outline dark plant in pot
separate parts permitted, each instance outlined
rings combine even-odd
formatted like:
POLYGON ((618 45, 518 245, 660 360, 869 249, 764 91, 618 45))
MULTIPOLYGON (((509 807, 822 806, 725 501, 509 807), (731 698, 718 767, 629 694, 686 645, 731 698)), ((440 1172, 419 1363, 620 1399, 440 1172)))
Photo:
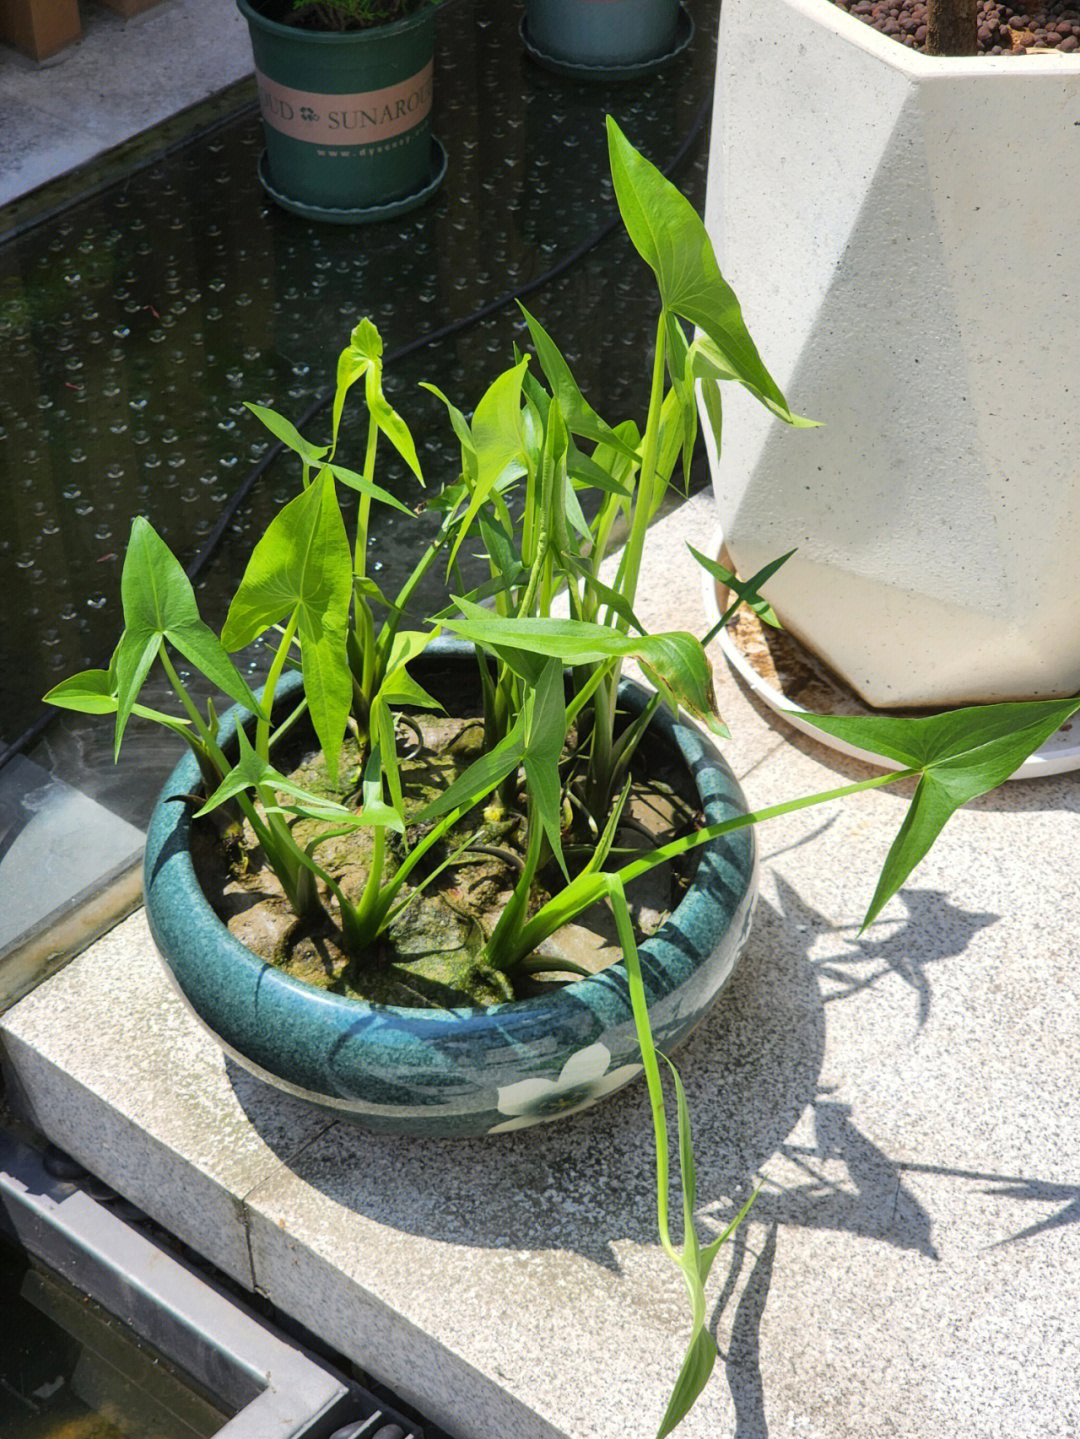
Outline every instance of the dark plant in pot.
POLYGON ((260 179, 274 201, 306 217, 341 223, 359 223, 390 218, 423 204, 436 190, 445 171, 446 155, 430 129, 433 83, 435 11, 442 0, 236 0, 250 30, 267 149, 260 161, 260 179))
MULTIPOLYGON (((703 643, 690 633, 646 634, 633 609, 649 521, 696 440, 695 386, 700 386, 718 432, 721 383, 736 380, 785 423, 799 425, 759 358, 694 210, 608 122, 613 180, 629 235, 656 275, 661 300, 646 421, 608 425, 585 399, 550 335, 526 313, 535 360, 517 355, 467 416, 439 391, 461 446, 461 473, 429 501, 439 525, 402 590, 386 597, 367 570, 366 540, 372 504, 403 505, 375 480, 379 442, 387 442, 420 474, 410 431, 383 395, 380 337, 364 320, 339 359, 329 444, 312 443, 273 410, 250 408, 298 458, 303 486, 256 543, 219 638, 203 623, 180 566, 144 519, 135 520, 122 578, 125 630, 110 668, 70 678, 49 694, 55 704, 116 715, 116 747, 133 712, 160 721, 182 735, 191 753, 167 783, 147 841, 146 882, 150 926, 182 993, 223 1044, 255 1073, 340 1115, 392 1130, 465 1135, 523 1127, 583 1107, 644 1071, 656 1130, 659 1232, 690 1293, 693 1337, 659 1432, 673 1429, 707 1380, 716 1349, 706 1324, 704 1285, 726 1234, 701 1248, 695 1235, 693 1162, 685 1097, 668 1056, 729 976, 748 931, 754 892, 753 821, 897 779, 892 773, 748 814, 733 777, 686 711, 721 736, 703 643), (285 951, 264 955, 237 940, 199 884, 198 832, 243 886, 247 869, 291 916, 285 951), (684 1224, 681 1248, 671 1240, 664 1066, 675 1089, 684 1224), (360 469, 341 463, 337 438, 348 391, 363 381, 368 429, 360 469), (614 962, 594 972, 568 937, 601 910, 611 920, 614 962), (175 650, 238 704, 224 720, 192 700, 170 653, 175 650), (150 665, 159 658, 183 707, 179 717, 142 710, 136 698, 150 665), (261 695, 252 695, 229 655, 262 636, 270 667, 261 695), (420 620, 412 613, 419 579, 436 566, 448 576, 446 606, 420 620), (699 866, 667 881, 650 919, 635 884, 699 856, 699 866), (464 546, 484 552, 486 573, 469 587, 460 574, 464 546), (347 534, 338 487, 358 491, 357 527, 347 534), (302 944, 317 970, 306 983, 286 971, 302 944), (442 630, 467 643, 468 661, 439 652, 442 630), (623 683, 625 660, 643 668, 652 691, 623 683), (429 938, 432 909, 454 930, 450 943, 429 938), (627 541, 602 567, 621 528, 627 541)), ((889 744, 920 784, 871 904, 871 917, 897 889, 958 803, 995 785, 1067 710, 1059 703, 879 724, 878 745, 889 744)), ((735 601, 760 605, 754 577, 735 601)))

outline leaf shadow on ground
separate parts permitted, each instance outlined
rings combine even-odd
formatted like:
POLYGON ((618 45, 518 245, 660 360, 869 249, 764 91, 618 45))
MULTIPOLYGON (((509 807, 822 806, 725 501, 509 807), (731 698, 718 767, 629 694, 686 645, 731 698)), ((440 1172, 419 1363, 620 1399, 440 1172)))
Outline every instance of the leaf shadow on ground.
MULTIPOLYGON (((928 923, 946 901, 932 890, 905 889, 906 915, 866 932, 838 931, 784 882, 778 880, 775 903, 760 901, 745 955, 728 989, 678 1055, 694 1125, 700 1230, 704 1239, 726 1224, 773 1160, 782 1165, 784 1181, 765 1185, 755 1201, 751 1221, 722 1255, 712 1282, 722 1284, 712 1315, 713 1332, 738 1293, 723 1359, 736 1416, 736 1439, 763 1439, 767 1434, 760 1342, 773 1265, 786 1229, 810 1229, 871 1239, 934 1263, 933 1218, 905 1180, 909 1172, 943 1173, 983 1184, 984 1191, 1063 1205, 1057 1216, 1022 1230, 1014 1239, 1080 1219, 1080 1189, 1017 1176, 974 1173, 894 1160, 854 1120, 850 1106, 821 1082, 828 1006, 898 978, 911 990, 910 1031, 914 1036, 931 1012, 933 969, 963 954, 972 937, 997 917, 948 905, 948 924, 928 923)), ((565 1122, 473 1140, 434 1140, 381 1136, 330 1120, 308 1144, 289 1150, 277 1139, 279 1156, 303 1188, 288 1201, 294 1210, 307 1194, 327 1203, 331 1225, 342 1210, 439 1245, 580 1255, 613 1276, 621 1272, 626 1245, 656 1246, 655 1186, 648 1097, 640 1080, 565 1122)), ((229 1061, 229 1073, 238 1098, 257 1128, 268 1103, 264 1086, 229 1061)), ((270 1145, 281 1125, 262 1129, 270 1145)))
MULTIPOLYGON (((250 1119, 297 1177, 342 1207, 403 1231, 466 1246, 573 1251, 610 1270, 619 1270, 618 1243, 652 1244, 656 1241, 654 1160, 647 1094, 640 1080, 565 1122, 477 1139, 435 1140, 374 1134, 331 1120, 306 1147, 285 1146, 266 1119, 267 1093, 263 1085, 229 1060, 229 1078, 250 1119), (439 1203, 429 1204, 435 1174, 439 1203)), ((761 901, 746 953, 727 991, 678 1054, 694 1125, 698 1167, 698 1209, 705 1231, 723 1226, 750 1191, 762 1164, 782 1150, 807 1107, 816 1106, 819 1150, 846 1165, 850 1183, 828 1187, 810 1179, 787 1195, 759 1195, 754 1214, 763 1220, 867 1233, 928 1254, 930 1221, 915 1204, 900 1205, 897 1168, 857 1129, 841 1106, 820 1093, 826 1010, 823 978, 840 994, 836 959, 826 966, 809 958, 829 926, 784 888, 779 909, 761 901), (908 1225, 892 1234, 885 1220, 900 1208, 910 1215, 908 1225)), ((909 896, 915 915, 885 942, 868 940, 844 971, 852 992, 902 968, 906 932, 934 897, 909 896)), ((966 937, 990 919, 956 910, 936 961, 961 951, 966 937)), ((912 974, 920 1013, 924 1008, 925 960, 912 974)))

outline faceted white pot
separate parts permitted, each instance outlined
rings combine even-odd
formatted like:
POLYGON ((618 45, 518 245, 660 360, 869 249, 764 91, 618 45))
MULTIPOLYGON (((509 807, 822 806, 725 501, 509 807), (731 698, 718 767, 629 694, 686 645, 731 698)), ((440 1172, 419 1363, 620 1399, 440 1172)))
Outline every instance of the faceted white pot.
POLYGON ((707 208, 708 228, 763 358, 795 410, 824 423, 818 431, 790 430, 734 386, 726 386, 722 460, 712 474, 728 552, 744 576, 796 545, 797 553, 764 590, 786 625, 874 706, 925 705, 1064 695, 1080 690, 1080 265, 1080 57, 1054 55, 945 59, 906 50, 823 0, 725 0, 721 18, 707 208))

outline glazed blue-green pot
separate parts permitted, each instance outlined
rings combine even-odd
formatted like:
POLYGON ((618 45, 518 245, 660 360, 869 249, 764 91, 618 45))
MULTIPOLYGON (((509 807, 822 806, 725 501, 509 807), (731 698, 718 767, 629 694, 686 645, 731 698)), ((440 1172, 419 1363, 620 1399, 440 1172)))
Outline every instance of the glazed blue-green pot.
MULTIPOLYGON (((145 853, 145 902, 152 936, 185 1002, 228 1054, 261 1079, 334 1115, 381 1131, 436 1136, 470 1136, 519 1128, 583 1108, 632 1079, 641 1069, 624 967, 621 963, 544 996, 480 1009, 431 1010, 372 1005, 310 987, 256 956, 232 936, 211 909, 196 880, 190 853, 191 804, 183 798, 200 788, 194 756, 183 759, 165 785, 150 824, 145 853)), ((702 848, 695 882, 671 916, 639 950, 655 1040, 668 1053, 690 1033, 727 982, 747 939, 757 890, 754 834, 748 827, 702 848)), ((661 712, 651 721, 651 733, 683 758, 709 822, 745 812, 745 800, 731 771, 702 732, 661 712)), ((438 694, 440 666, 448 695, 468 687, 475 663, 471 651, 441 650, 413 666, 421 683, 438 694)), ((646 694, 636 685, 624 684, 620 703, 630 712, 639 712, 646 694)), ((229 742, 241 711, 232 709, 222 722, 222 743, 229 742)))
POLYGON ((679 11, 679 0, 527 0, 526 15, 528 39, 537 50, 556 60, 584 66, 609 67, 643 63, 668 53, 676 41, 679 11))

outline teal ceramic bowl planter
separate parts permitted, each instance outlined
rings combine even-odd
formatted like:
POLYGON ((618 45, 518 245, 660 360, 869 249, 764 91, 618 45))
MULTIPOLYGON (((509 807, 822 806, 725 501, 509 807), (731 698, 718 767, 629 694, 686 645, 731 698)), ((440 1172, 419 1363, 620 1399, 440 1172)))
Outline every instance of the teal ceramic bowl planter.
POLYGON ((326 33, 298 29, 264 17, 250 0, 236 0, 249 26, 266 147, 259 175, 270 196, 286 208, 309 218, 355 223, 391 217, 421 204, 436 189, 445 168, 445 154, 430 133, 436 0, 397 21, 361 31, 326 33))
MULTIPOLYGON (((262 960, 235 939, 214 913, 198 885, 190 856, 191 804, 181 798, 199 788, 198 766, 191 756, 181 761, 165 785, 148 830, 145 860, 146 908, 152 935, 176 986, 192 1011, 229 1055, 264 1081, 336 1116, 381 1131, 427 1136, 472 1136, 521 1128, 586 1107, 641 1072, 625 968, 622 963, 542 997, 480 1009, 426 1010, 371 1005, 310 987, 262 960)), ((754 833, 748 828, 703 847, 694 885, 656 935, 641 945, 641 963, 655 1038, 664 1051, 672 1051, 699 1022, 730 977, 748 936, 757 888, 754 833)), ((651 722, 654 735, 683 758, 709 822, 746 811, 739 785, 714 747, 697 729, 661 713, 651 722)), ((644 700, 644 691, 627 683, 621 694, 627 710, 638 711, 644 700)), ((223 738, 234 732, 239 712, 233 709, 223 722, 223 738)), ((470 652, 448 663, 474 666, 470 652)), ((417 665, 417 677, 428 686, 432 677, 417 665)))
POLYGON ((599 79, 635 78, 646 74, 678 55, 688 42, 694 30, 689 16, 676 0, 528 0, 522 33, 528 51, 534 59, 561 73, 599 79))

